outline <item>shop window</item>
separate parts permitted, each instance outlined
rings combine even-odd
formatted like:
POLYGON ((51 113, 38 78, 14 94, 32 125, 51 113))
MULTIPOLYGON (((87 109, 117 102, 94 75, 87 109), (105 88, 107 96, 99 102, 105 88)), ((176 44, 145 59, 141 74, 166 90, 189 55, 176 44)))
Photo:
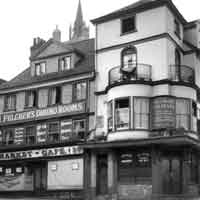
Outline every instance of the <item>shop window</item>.
POLYGON ((48 105, 52 106, 50 105, 55 105, 61 103, 61 88, 59 87, 53 87, 55 88, 50 88, 48 94, 48 105))
POLYGON ((146 152, 138 152, 132 153, 134 152, 128 152, 120 154, 119 165, 119 180, 120 182, 129 183, 136 183, 143 184, 141 183, 151 182, 152 172, 151 162, 151 158, 150 153, 145 151, 146 152))
POLYGON ((111 100, 108 104, 108 108, 107 106, 108 110, 108 130, 110 133, 113 129, 113 103, 111 100))
POLYGON ((40 76, 44 74, 46 74, 46 62, 42 62, 40 63, 36 63, 35 66, 35 74, 36 76, 40 76))
POLYGON ((9 111, 17 109, 16 108, 16 95, 6 95, 5 98, 5 106, 4 104, 5 111, 9 111))
POLYGON ((59 71, 64 71, 68 70, 72 68, 71 56, 65 56, 67 57, 60 58, 59 61, 59 71))
POLYGON ((145 98, 135 98, 134 101, 134 125, 135 129, 149 129, 149 99, 145 98))
POLYGON ((119 130, 129 129, 129 123, 130 113, 129 98, 123 98, 125 99, 120 99, 116 100, 115 105, 115 117, 116 125, 116 129, 119 130))
POLYGON ((7 145, 14 144, 14 129, 8 129, 4 131, 4 144, 7 145))
POLYGON ((121 34, 126 34, 136 31, 136 29, 135 16, 130 16, 132 17, 127 17, 121 20, 121 34))
POLYGON ((78 101, 79 100, 85 100, 87 96, 87 84, 86 82, 83 82, 75 84, 74 91, 74 99, 78 101))
POLYGON ((29 126, 31 127, 26 127, 25 132, 26 130, 26 144, 31 144, 29 145, 34 144, 35 144, 36 140, 36 128, 33 126, 29 126))
POLYGON ((190 101, 185 99, 176 99, 176 128, 182 128, 186 130, 189 130, 190 126, 190 101))
POLYGON ((48 141, 51 142, 58 142, 60 138, 59 135, 60 130, 59 126, 59 122, 52 122, 48 124, 48 141))
POLYGON ((79 139, 83 140, 85 138, 86 130, 86 122, 83 118, 83 120, 74 120, 73 123, 73 132, 75 139, 79 139))
POLYGON ((37 103, 37 92, 35 91, 27 91, 25 95, 25 107, 29 108, 36 107, 37 103))

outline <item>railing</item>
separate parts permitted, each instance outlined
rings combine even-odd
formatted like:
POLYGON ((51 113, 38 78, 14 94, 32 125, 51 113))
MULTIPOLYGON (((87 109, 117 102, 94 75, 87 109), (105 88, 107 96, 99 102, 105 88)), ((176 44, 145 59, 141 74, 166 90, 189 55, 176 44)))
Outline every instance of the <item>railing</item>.
POLYGON ((190 68, 192 67, 181 65, 170 65, 169 78, 170 80, 175 81, 180 81, 190 83, 195 83, 195 74, 194 69, 190 68))
POLYGON ((138 80, 151 81, 152 67, 151 65, 143 64, 137 64, 139 63, 130 65, 127 67, 122 68, 122 66, 118 66, 113 68, 109 71, 109 84, 119 83, 120 82, 134 80, 138 80))

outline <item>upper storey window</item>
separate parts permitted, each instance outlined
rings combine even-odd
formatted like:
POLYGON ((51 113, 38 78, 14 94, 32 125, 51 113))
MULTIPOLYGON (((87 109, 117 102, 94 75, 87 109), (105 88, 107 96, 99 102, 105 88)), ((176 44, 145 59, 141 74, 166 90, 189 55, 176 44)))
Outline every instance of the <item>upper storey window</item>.
POLYGON ((40 63, 36 63, 35 66, 35 75, 38 76, 45 74, 46 74, 46 62, 42 62, 40 63))
POLYGON ((134 68, 132 67, 136 67, 137 59, 137 51, 135 47, 129 47, 125 49, 122 52, 122 69, 124 70, 128 70, 134 68))
POLYGON ((175 33, 178 37, 180 40, 181 36, 181 27, 180 23, 176 20, 174 22, 175 29, 174 27, 175 33))
POLYGON ((25 107, 27 108, 31 108, 36 106, 37 102, 37 92, 35 91, 28 91, 26 92, 25 101, 25 107))
POLYGON ((59 87, 53 87, 55 88, 51 88, 49 89, 48 98, 48 105, 55 105, 61 103, 61 88, 59 87))
POLYGON ((5 111, 8 111, 15 110, 16 106, 16 95, 8 95, 6 96, 5 97, 5 111))
POLYGON ((132 16, 128 17, 121 19, 121 34, 126 34, 136 31, 136 29, 135 16, 132 16))
POLYGON ((87 95, 87 86, 86 82, 82 82, 75 84, 74 92, 74 96, 75 100, 82 100, 86 99, 87 95))
POLYGON ((60 58, 59 61, 59 71, 64 71, 68 70, 72 68, 71 57, 72 56, 65 56, 67 57, 60 58))

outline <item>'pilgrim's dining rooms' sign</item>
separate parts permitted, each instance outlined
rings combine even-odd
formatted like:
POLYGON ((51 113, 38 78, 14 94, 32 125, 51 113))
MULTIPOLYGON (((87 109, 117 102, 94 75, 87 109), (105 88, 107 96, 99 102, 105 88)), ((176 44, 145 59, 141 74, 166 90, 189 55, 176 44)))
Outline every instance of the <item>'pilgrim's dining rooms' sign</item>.
POLYGON ((39 158, 52 157, 56 157, 70 155, 78 155, 83 154, 83 149, 78 146, 68 146, 66 147, 51 148, 45 149, 34 150, 22 151, 12 152, 0 153, 0 161, 5 160, 9 160, 24 159, 39 158))
POLYGON ((35 120, 43 118, 48 117, 55 115, 64 115, 62 114, 68 115, 83 112, 85 111, 85 102, 79 102, 77 103, 70 104, 64 105, 60 105, 52 107, 47 107, 49 108, 31 110, 23 112, 17 112, 6 114, 2 114, 0 117, 0 123, 6 123, 19 121, 30 120, 36 119, 35 120))

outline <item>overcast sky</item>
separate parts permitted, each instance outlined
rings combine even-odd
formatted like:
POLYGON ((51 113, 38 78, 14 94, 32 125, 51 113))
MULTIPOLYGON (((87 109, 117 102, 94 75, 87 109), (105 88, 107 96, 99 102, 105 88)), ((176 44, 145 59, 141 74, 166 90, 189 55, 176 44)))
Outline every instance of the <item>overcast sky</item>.
MULTIPOLYGON (((0 3, 0 56, 1 60, 0 77, 6 80, 10 80, 19 73, 29 66, 29 57, 30 53, 29 49, 32 44, 33 38, 38 36, 46 40, 48 40, 51 36, 57 24, 62 33, 62 40, 64 41, 68 40, 68 30, 69 24, 74 22, 78 3, 78 0, 1 0, 0 3)), ((89 20, 98 17, 135 2, 137 0, 81 0, 82 4, 84 18, 91 29, 91 37, 94 37, 94 30, 89 20)), ((200 0, 172 0, 185 18, 189 21, 195 20, 200 18, 200 0)))

